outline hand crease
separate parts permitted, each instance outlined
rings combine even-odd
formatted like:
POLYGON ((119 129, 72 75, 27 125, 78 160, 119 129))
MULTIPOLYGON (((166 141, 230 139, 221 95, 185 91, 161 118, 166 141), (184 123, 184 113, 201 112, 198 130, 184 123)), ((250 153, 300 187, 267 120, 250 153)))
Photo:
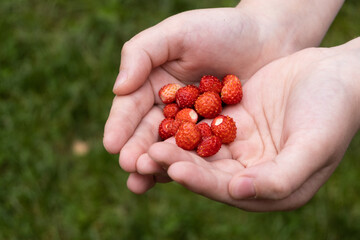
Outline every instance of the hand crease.
POLYGON ((275 141, 272 134, 271 127, 269 123, 269 121, 265 111, 264 107, 262 107, 263 114, 265 119, 265 123, 266 122, 269 133, 269 135, 273 145, 276 152, 276 156, 277 154, 278 156, 279 150, 277 146, 275 143, 275 141))

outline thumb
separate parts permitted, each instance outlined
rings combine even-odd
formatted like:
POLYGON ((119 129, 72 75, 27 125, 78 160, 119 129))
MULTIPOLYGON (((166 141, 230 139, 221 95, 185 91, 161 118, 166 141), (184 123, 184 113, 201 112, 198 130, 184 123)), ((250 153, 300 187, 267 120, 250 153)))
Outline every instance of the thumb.
POLYGON ((286 147, 277 155, 275 159, 271 159, 245 169, 233 177, 229 184, 229 192, 232 198, 239 199, 255 198, 276 200, 283 199, 289 196, 306 182, 313 174, 326 165, 326 162, 329 158, 329 156, 318 148, 313 146, 298 144, 286 147))
POLYGON ((179 47, 178 42, 182 39, 177 39, 182 34, 175 34, 176 28, 170 28, 170 24, 166 21, 141 32, 125 43, 122 49, 121 56, 120 70, 113 88, 113 92, 118 95, 123 95, 131 93, 140 87, 148 78, 153 69, 169 61, 176 59, 178 55, 180 47, 179 47))

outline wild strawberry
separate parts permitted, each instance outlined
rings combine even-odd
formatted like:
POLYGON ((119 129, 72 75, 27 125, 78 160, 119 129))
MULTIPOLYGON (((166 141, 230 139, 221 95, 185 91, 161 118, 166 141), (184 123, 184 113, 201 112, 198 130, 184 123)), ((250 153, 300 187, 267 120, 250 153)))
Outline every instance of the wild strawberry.
POLYGON ((174 119, 168 118, 166 118, 160 123, 159 128, 159 136, 164 140, 171 137, 175 135, 176 132, 174 128, 174 119))
POLYGON ((198 145, 197 152, 199 156, 203 157, 207 157, 211 156, 215 154, 220 150, 222 143, 221 139, 217 136, 213 135, 202 140, 202 142, 198 145))
POLYGON ((213 118, 217 116, 221 113, 222 109, 222 104, 221 99, 218 93, 212 92, 206 92, 199 96, 195 103, 195 109, 199 115, 200 115, 205 118, 213 118))
POLYGON ((168 104, 164 107, 163 111, 163 115, 164 113, 165 118, 173 118, 173 120, 180 109, 176 103, 170 103, 172 104, 168 104))
POLYGON ((211 75, 206 75, 202 77, 200 81, 199 88, 200 92, 202 93, 210 91, 214 91, 215 92, 220 93, 222 88, 222 84, 219 79, 211 75))
POLYGON ((189 108, 185 108, 181 110, 176 114, 175 119, 197 123, 198 118, 198 114, 193 109, 189 108))
POLYGON ((202 137, 202 139, 204 139, 213 135, 210 127, 206 122, 202 122, 198 124, 197 125, 197 126, 201 133, 202 137))
POLYGON ((159 91, 159 96, 163 103, 168 104, 174 102, 175 100, 176 92, 182 87, 178 84, 173 83, 163 86, 159 91))
POLYGON ((240 80, 237 76, 232 74, 227 74, 229 75, 224 76, 222 80, 223 87, 228 81, 232 80, 235 80, 240 81, 240 80))
POLYGON ((235 121, 230 117, 229 116, 219 115, 218 117, 214 118, 211 124, 211 129, 214 135, 215 135, 221 138, 223 144, 224 143, 229 143, 234 141, 236 137, 236 134, 237 130, 235 121))
POLYGON ((174 137, 176 133, 180 126, 184 121, 183 120, 175 119, 173 123, 172 129, 172 133, 174 137))
POLYGON ((200 131, 194 123, 190 122, 183 122, 180 126, 178 130, 175 135, 176 145, 186 150, 192 150, 196 148, 199 143, 201 139, 201 135, 200 131))
POLYGON ((160 136, 162 140, 166 140, 166 139, 176 135, 175 134, 180 126, 184 121, 180 120, 176 120, 171 118, 165 118, 167 119, 163 119, 159 126, 159 136, 160 136))
POLYGON ((176 96, 176 102, 180 108, 192 108, 194 104, 200 93, 199 89, 195 86, 191 85, 187 85, 187 86, 181 88, 177 91, 176 96))
POLYGON ((243 96, 241 82, 235 79, 231 80, 228 80, 221 90, 221 98, 224 103, 229 104, 235 104, 239 103, 242 99, 243 96))

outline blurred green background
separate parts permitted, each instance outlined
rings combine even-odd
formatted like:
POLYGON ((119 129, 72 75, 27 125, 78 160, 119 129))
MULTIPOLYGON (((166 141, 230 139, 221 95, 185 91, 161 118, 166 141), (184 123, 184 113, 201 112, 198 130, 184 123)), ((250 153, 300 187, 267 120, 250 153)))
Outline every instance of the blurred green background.
MULTIPOLYGON (((140 0, 136 1, 124 0, 0 0, 0 239, 220 239, 358 239, 360 235, 360 135, 354 138, 343 161, 330 179, 319 192, 306 206, 291 212, 263 213, 250 213, 217 203, 196 195, 173 183, 159 186, 142 196, 133 195, 126 187, 126 174, 118 167, 117 156, 109 155, 102 146, 103 127, 108 114, 113 96, 111 91, 118 69, 122 44, 138 32, 178 12, 198 8, 233 6, 238 2, 234 0, 202 0, 198 1, 186 0, 140 0)), ((332 46, 343 43, 360 35, 360 1, 353 0, 346 2, 323 42, 323 46, 332 46)))

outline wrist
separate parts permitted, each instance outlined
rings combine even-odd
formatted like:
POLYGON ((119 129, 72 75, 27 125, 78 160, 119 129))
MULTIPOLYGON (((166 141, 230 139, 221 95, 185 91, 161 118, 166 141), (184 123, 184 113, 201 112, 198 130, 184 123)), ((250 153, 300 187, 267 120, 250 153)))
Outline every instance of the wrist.
POLYGON ((359 132, 360 128, 360 113, 359 109, 360 103, 360 68, 359 70, 360 62, 360 37, 358 37, 350 41, 344 45, 348 48, 349 55, 350 53, 353 57, 353 59, 349 59, 349 63, 353 64, 353 70, 351 76, 352 84, 354 87, 353 91, 355 92, 355 101, 358 127, 357 129, 359 132))
POLYGON ((293 53, 304 48, 318 46, 321 42, 329 27, 345 0, 316 0, 318 1, 304 0, 289 1, 285 0, 274 0, 270 1, 266 0, 242 0, 236 7, 237 9, 241 9, 254 17, 263 28, 264 34, 274 34, 274 37, 278 37, 278 43, 283 46, 285 54, 293 53))
POLYGON ((359 109, 360 103, 360 67, 360 36, 342 45, 335 47, 331 48, 333 55, 337 61, 336 68, 338 75, 342 77, 342 83, 346 86, 348 90, 349 100, 349 106, 345 106, 347 107, 352 106, 353 112, 353 116, 355 116, 354 122, 356 130, 360 130, 360 113, 359 109))

